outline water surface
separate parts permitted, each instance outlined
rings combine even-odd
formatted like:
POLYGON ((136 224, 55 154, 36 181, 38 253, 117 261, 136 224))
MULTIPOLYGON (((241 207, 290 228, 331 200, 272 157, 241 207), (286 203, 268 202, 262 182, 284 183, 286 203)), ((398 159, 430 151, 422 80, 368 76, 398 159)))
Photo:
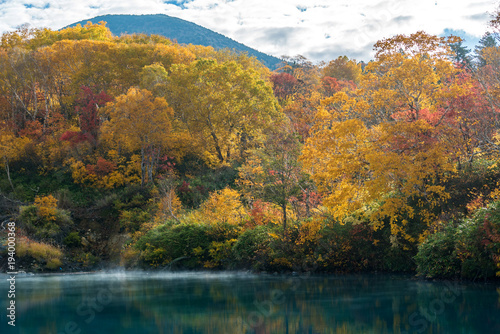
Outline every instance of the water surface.
POLYGON ((52 275, 16 276, 16 329, 7 325, 6 314, 8 285, 5 275, 0 275, 1 316, 0 333, 76 333, 136 334, 141 333, 218 333, 244 334, 251 333, 483 333, 500 333, 500 285, 420 281, 403 275, 291 276, 260 275, 244 273, 186 272, 175 273, 162 272, 111 272, 77 275, 52 275))

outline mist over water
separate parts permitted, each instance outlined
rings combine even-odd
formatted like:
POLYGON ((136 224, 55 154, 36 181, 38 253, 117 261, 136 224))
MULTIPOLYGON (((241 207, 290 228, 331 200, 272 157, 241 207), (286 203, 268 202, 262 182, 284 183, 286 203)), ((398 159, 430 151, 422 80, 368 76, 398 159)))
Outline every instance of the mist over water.
MULTIPOLYGON (((286 276, 262 275, 243 272, 171 272, 111 271, 85 274, 33 275, 21 275, 16 277, 16 326, 14 330, 6 322, 4 314, 0 326, 0 333, 242 333, 496 333, 500 332, 500 285, 420 281, 405 275, 370 275, 286 276)), ((0 293, 3 309, 7 287, 7 275, 0 275, 0 293)))

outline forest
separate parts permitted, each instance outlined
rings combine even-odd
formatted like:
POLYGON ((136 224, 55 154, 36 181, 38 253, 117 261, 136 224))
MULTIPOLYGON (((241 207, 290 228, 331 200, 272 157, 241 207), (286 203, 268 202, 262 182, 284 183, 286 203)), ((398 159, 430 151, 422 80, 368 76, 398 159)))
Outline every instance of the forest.
POLYGON ((473 52, 465 47, 459 36, 439 37, 422 32, 388 37, 374 44, 375 58, 366 64, 344 56, 317 65, 302 56, 284 57, 282 67, 273 72, 246 54, 194 45, 180 45, 158 35, 112 35, 104 22, 59 30, 21 28, 0 36, 0 223, 0 265, 5 269, 7 261, 7 222, 16 222, 16 258, 21 270, 36 272, 75 271, 115 268, 246 270, 273 272, 347 273, 352 272, 407 272, 430 278, 493 279, 500 275, 500 12, 473 52))

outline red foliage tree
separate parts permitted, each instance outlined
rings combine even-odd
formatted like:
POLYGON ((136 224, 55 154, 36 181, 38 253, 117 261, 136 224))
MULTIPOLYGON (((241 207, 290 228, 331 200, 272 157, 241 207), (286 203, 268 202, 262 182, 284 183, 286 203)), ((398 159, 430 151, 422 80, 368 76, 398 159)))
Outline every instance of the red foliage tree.
POLYGON ((79 116, 80 126, 80 132, 68 131, 61 136, 61 140, 65 140, 70 141, 73 145, 81 142, 88 141, 94 148, 97 144, 99 129, 101 123, 99 117, 99 108, 105 106, 106 103, 112 101, 112 97, 104 92, 94 93, 92 89, 86 86, 82 86, 79 97, 75 102, 75 110, 79 116))
POLYGON ((280 101, 286 100, 289 96, 295 93, 299 82, 295 77, 290 74, 286 73, 277 73, 272 75, 270 79, 273 85, 274 94, 278 99, 280 101))
POLYGON ((353 90, 356 88, 356 84, 352 81, 337 80, 336 78, 326 76, 321 79, 322 87, 325 96, 331 96, 337 92, 341 91, 345 89, 349 90, 353 90))
POLYGON ((88 141, 94 145, 96 144, 100 123, 98 112, 99 108, 104 106, 107 102, 111 102, 112 98, 104 92, 97 94, 92 91, 92 89, 86 86, 82 86, 79 98, 76 102, 76 110, 80 119, 80 128, 82 133, 88 141))

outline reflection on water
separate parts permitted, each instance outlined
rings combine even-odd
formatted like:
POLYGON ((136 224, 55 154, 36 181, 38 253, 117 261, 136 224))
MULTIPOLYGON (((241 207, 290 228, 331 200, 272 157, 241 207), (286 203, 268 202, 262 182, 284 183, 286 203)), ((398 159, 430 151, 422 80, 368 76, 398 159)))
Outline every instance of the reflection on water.
MULTIPOLYGON (((211 273, 201 272, 179 273, 113 272, 96 274, 43 276, 17 276, 16 287, 17 321, 15 331, 5 323, 6 311, 2 311, 1 333, 121 333, 229 333, 234 334, 259 333, 477 333, 500 333, 500 288, 493 284, 482 284, 417 281, 408 276, 384 275, 312 276, 277 276, 240 273, 211 273)), ((7 287, 5 275, 0 275, 0 293, 3 310, 7 307, 6 300, 7 287)))

